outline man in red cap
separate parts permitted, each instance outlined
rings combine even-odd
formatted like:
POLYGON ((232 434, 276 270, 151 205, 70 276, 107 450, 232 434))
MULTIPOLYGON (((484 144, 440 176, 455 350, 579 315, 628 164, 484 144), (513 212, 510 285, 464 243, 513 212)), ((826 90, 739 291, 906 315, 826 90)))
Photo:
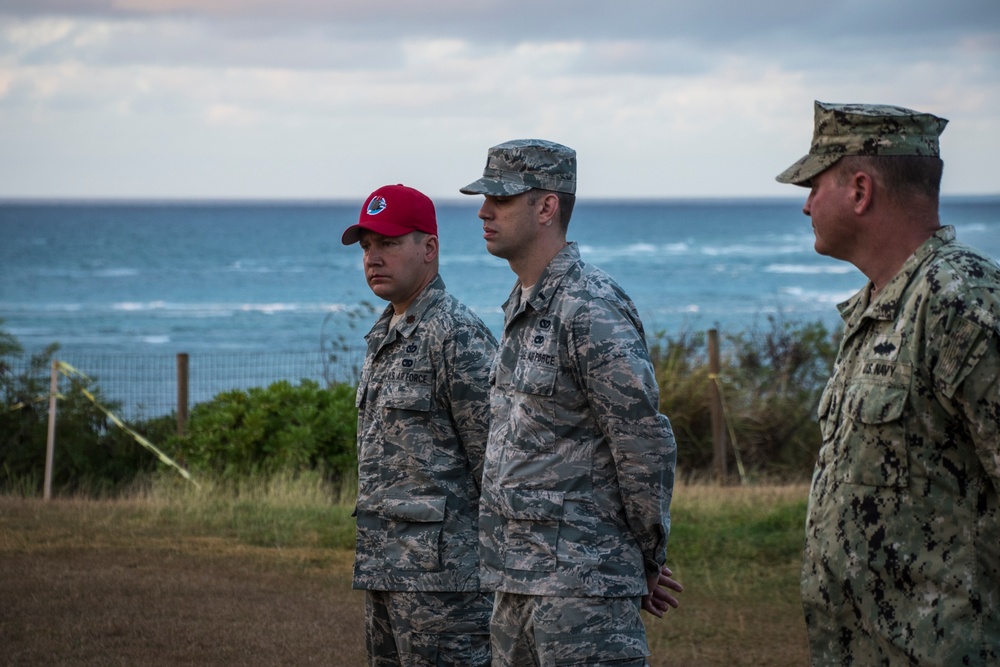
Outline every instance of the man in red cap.
POLYGON ((497 342, 478 316, 448 293, 438 271, 438 240, 434 203, 419 191, 402 185, 387 185, 373 192, 364 203, 358 223, 343 232, 344 245, 360 242, 366 279, 373 293, 390 303, 366 337, 368 347, 357 393, 359 470, 354 588, 365 589, 365 632, 370 666, 425 664, 483 666, 490 665, 489 623, 493 597, 479 590, 478 523, 480 486, 489 421, 488 374, 497 342))

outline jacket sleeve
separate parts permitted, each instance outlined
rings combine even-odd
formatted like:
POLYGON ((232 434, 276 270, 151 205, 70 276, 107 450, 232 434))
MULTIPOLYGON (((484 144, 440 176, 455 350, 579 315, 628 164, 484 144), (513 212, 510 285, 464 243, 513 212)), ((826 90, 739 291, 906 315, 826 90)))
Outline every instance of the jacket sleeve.
POLYGON ((465 325, 457 328, 443 341, 446 391, 452 418, 457 432, 474 475, 477 487, 481 488, 485 451, 489 428, 489 373, 497 343, 487 328, 465 325))
POLYGON ((970 318, 955 318, 947 329, 938 334, 938 340, 948 341, 938 357, 938 363, 934 371, 936 389, 953 402, 967 426, 980 462, 991 480, 996 491, 1000 493, 1000 402, 1000 323, 985 310, 970 318))
POLYGON ((669 509, 672 496, 676 458, 676 446, 669 419, 658 412, 658 388, 640 324, 621 305, 602 299, 594 299, 579 309, 572 320, 569 345, 580 384, 583 388, 590 408, 611 449, 627 521, 630 529, 641 549, 647 574, 658 572, 665 562, 670 525, 669 509))

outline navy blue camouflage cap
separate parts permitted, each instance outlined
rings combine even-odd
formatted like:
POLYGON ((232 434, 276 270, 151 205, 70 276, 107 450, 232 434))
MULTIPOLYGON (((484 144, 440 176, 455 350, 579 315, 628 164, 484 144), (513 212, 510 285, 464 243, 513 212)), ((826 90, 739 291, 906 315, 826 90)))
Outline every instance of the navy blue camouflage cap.
POLYGON ((463 194, 478 194, 498 196, 512 196, 536 189, 575 194, 576 188, 576 152, 572 149, 554 142, 535 139, 521 139, 506 142, 490 148, 482 178, 460 189, 463 194))
POLYGON ((809 187, 811 179, 832 166, 843 157, 856 155, 915 156, 940 157, 939 138, 948 121, 933 115, 896 106, 871 104, 833 104, 814 101, 814 134, 809 153, 776 177, 776 181, 809 187))

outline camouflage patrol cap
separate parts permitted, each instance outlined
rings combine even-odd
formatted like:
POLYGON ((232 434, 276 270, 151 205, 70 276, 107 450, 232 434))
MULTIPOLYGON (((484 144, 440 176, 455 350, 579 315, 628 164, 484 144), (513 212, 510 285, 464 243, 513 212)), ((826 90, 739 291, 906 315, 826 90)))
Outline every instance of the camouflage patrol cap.
POLYGON ((480 194, 498 196, 510 196, 520 194, 532 189, 539 189, 574 194, 576 190, 576 152, 572 149, 551 141, 532 139, 520 139, 506 142, 490 148, 482 178, 460 189, 463 194, 480 194))
POLYGON ((939 136, 949 121, 930 114, 890 105, 859 104, 833 104, 816 101, 814 105, 815 112, 813 141, 808 154, 776 177, 776 181, 809 187, 811 179, 835 164, 840 158, 851 155, 916 156, 939 157, 939 136))

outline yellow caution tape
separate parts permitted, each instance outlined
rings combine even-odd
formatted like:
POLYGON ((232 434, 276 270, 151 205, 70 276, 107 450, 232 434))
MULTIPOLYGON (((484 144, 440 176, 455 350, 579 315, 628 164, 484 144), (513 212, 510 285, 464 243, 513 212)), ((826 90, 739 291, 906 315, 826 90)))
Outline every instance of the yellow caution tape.
MULTIPOLYGON (((49 396, 41 396, 34 399, 27 401, 20 402, 10 407, 6 412, 13 412, 13 411, 25 408, 32 404, 41 402, 49 400, 49 396)), ((56 398, 60 399, 66 398, 60 394, 56 394, 56 398)))
MULTIPOLYGON (((113 422, 128 433, 142 446, 157 456, 160 461, 174 468, 186 479, 200 489, 200 485, 191 477, 189 472, 183 468, 145 438, 126 425, 123 421, 102 405, 95 398, 87 389, 81 388, 82 393, 113 422)), ((59 370, 68 377, 77 376, 91 382, 89 377, 65 362, 58 361, 59 370)))

